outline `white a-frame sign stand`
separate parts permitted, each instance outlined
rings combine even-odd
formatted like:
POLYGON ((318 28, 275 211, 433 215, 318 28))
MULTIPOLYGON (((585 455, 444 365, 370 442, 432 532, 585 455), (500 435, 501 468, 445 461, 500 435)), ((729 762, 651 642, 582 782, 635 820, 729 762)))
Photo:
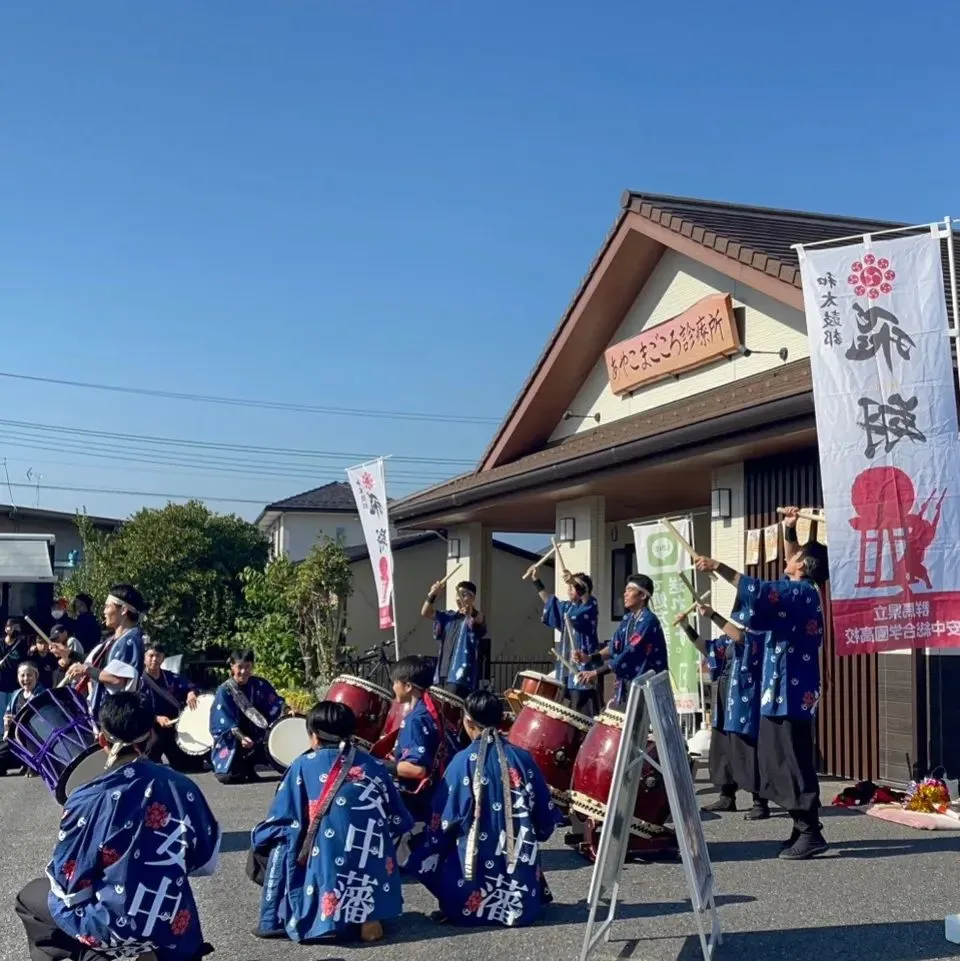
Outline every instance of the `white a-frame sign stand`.
POLYGON ((586 961, 602 939, 607 941, 617 911, 621 875, 626 855, 636 797, 641 785, 641 771, 646 761, 663 775, 704 959, 710 961, 722 937, 714 897, 714 877, 700 818, 691 769, 676 710, 669 673, 650 672, 632 682, 627 702, 624 727, 615 764, 607 819, 604 823, 588 896, 589 912, 580 961, 586 961), (647 739, 652 724, 658 756, 656 761, 647 754, 647 739), (598 918, 604 901, 605 917, 598 918))

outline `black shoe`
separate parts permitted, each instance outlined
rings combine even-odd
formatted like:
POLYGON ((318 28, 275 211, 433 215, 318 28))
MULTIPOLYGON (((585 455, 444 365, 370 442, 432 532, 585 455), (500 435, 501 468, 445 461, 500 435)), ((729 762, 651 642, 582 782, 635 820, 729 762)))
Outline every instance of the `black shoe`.
POLYGON ((285 930, 281 930, 263 931, 257 927, 252 930, 253 936, 259 939, 267 940, 282 939, 286 939, 288 936, 285 930))
MULTIPOLYGON (((780 843, 780 851, 786 850, 792 847, 798 840, 801 832, 795 827, 792 831, 790 837, 785 841, 780 843)), ((823 824, 822 822, 818 821, 816 832, 822 836, 823 824)))
POLYGON ((431 912, 430 919, 434 922, 438 924, 444 924, 448 922, 448 919, 444 912, 438 910, 431 912))
POLYGON ((828 845, 819 829, 817 831, 801 833, 793 845, 780 851, 778 855, 780 859, 789 860, 806 860, 823 853, 828 849, 828 845))
POLYGON ((712 803, 702 806, 702 811, 710 813, 728 813, 736 811, 736 798, 722 795, 712 803))
POLYGON ((755 821, 764 820, 771 817, 768 804, 754 804, 747 812, 743 818, 748 821, 755 821))

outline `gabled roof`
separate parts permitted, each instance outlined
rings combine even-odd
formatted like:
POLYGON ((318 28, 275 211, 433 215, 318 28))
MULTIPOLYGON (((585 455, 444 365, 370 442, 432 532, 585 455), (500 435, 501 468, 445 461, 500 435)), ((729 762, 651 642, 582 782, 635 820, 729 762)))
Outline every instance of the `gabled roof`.
POLYGON ((904 226, 893 222, 741 205, 647 193, 628 191, 621 197, 621 210, 601 248, 495 436, 480 460, 477 474, 530 453, 548 440, 540 423, 552 421, 550 431, 559 422, 601 352, 589 357, 586 371, 569 356, 588 353, 584 342, 607 344, 666 248, 674 249, 802 311, 799 263, 791 245, 904 226), (538 429, 523 430, 533 393, 549 399, 551 415, 539 411, 533 418, 538 429), (551 379, 554 368, 560 375, 551 379))
POLYGON ((263 512, 319 512, 356 513, 357 509, 353 491, 346 481, 336 481, 304 492, 267 505, 263 512))

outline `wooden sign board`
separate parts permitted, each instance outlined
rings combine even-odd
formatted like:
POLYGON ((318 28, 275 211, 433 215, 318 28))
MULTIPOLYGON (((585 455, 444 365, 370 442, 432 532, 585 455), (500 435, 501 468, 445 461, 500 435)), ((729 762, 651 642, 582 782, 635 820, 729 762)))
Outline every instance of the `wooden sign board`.
POLYGON ((648 329, 606 350, 605 358, 611 391, 618 395, 627 393, 665 378, 687 372, 736 353, 741 347, 730 294, 715 294, 704 298, 676 317, 648 329))

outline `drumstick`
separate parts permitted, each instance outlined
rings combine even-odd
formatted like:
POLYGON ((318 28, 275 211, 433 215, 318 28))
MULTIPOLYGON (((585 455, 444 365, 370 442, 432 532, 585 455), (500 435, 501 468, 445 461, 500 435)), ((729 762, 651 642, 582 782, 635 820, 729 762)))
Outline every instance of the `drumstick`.
POLYGON ((687 577, 684 572, 678 572, 680 578, 689 591, 692 597, 697 598, 697 593, 693 585, 687 577))
MULTIPOLYGON (((823 523, 825 520, 825 512, 815 509, 800 509, 796 516, 814 522, 823 523)), ((786 508, 778 507, 775 512, 782 517, 786 512, 786 508)))
POLYGON ((438 587, 443 587, 458 570, 460 570, 463 565, 462 563, 458 563, 456 567, 446 575, 443 579, 438 582, 438 587))
MULTIPOLYGON (((662 518, 659 523, 670 533, 680 546, 686 550, 693 559, 698 556, 692 545, 687 542, 672 523, 667 518, 662 518)), ((713 571, 708 572, 711 579, 717 579, 717 574, 713 571)))
POLYGON ((558 653, 552 646, 550 652, 556 660, 560 662, 567 671, 574 675, 582 673, 558 653))
POLYGON ((561 572, 567 570, 565 563, 564 563, 560 549, 555 537, 551 537, 551 542, 554 553, 555 552, 557 560, 560 566, 561 572))
POLYGON ((24 615, 24 619, 33 629, 38 636, 48 644, 51 643, 49 636, 39 628, 37 624, 31 619, 29 615, 24 615))
POLYGON ((696 599, 693 604, 675 618, 675 622, 678 622, 688 616, 702 603, 709 598, 710 594, 709 590, 698 596, 694 595, 696 599))
POLYGON ((556 549, 553 545, 543 556, 523 574, 522 579, 523 581, 533 576, 533 572, 554 554, 556 549))

